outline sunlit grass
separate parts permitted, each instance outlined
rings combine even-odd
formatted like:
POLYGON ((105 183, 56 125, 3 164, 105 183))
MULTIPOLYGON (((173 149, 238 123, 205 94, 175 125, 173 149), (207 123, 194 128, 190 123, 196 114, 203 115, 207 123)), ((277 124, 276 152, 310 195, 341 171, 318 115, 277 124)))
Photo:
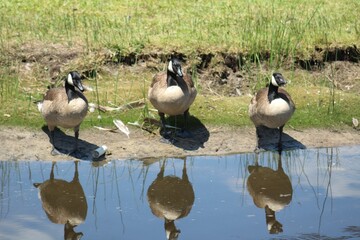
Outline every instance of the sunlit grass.
POLYGON ((317 46, 328 46, 332 44, 359 44, 358 11, 360 4, 358 0, 334 1, 282 1, 278 0, 268 1, 261 0, 251 1, 237 1, 233 0, 225 1, 167 1, 163 0, 137 1, 79 1, 75 2, 63 1, 15 1, 5 0, 0 3, 0 16, 1 47, 5 48, 12 44, 21 44, 25 42, 37 40, 48 42, 66 43, 72 45, 80 44, 89 50, 105 47, 123 52, 140 52, 157 51, 164 52, 179 51, 187 54, 198 51, 246 52, 256 54, 269 52, 272 61, 277 61, 284 57, 302 54, 307 55, 317 46))
MULTIPOLYGON (((218 52, 242 54, 246 63, 251 62, 255 67, 249 67, 249 71, 259 71, 257 79, 250 86, 254 93, 268 81, 261 73, 270 73, 269 69, 262 69, 262 62, 266 61, 269 68, 278 69, 297 58, 306 59, 313 53, 315 47, 325 47, 355 45, 359 46, 360 38, 358 11, 360 4, 359 0, 331 1, 287 1, 273 0, 237 1, 233 0, 223 1, 164 1, 145 0, 135 1, 51 1, 15 1, 5 0, 0 2, 0 125, 24 125, 37 128, 43 121, 33 102, 41 99, 48 85, 46 71, 40 63, 34 73, 26 75, 20 70, 21 60, 7 54, 26 44, 36 42, 37 47, 51 43, 81 48, 82 55, 78 61, 65 64, 64 69, 94 70, 97 74, 84 82, 93 87, 95 91, 85 93, 90 102, 108 106, 120 106, 129 102, 144 99, 146 104, 143 108, 114 112, 90 112, 83 123, 84 127, 99 125, 112 125, 112 119, 120 119, 126 122, 142 121, 143 117, 157 117, 156 112, 151 111, 152 107, 147 101, 147 90, 152 77, 157 71, 153 69, 130 70, 119 65, 110 66, 116 69, 108 72, 102 70, 105 61, 93 59, 93 53, 108 49, 115 63, 121 56, 131 53, 149 53, 168 54, 175 51, 186 54, 189 62, 197 62, 198 53, 218 52)), ((351 118, 360 115, 357 105, 358 98, 355 94, 343 92, 336 89, 331 79, 325 77, 315 77, 310 73, 303 73, 287 70, 284 74, 293 81, 286 87, 293 96, 297 106, 296 112, 289 124, 295 127, 327 127, 351 124, 351 118)), ((247 115, 247 107, 251 97, 246 95, 237 97, 215 96, 204 96, 196 74, 194 75, 195 83, 198 88, 199 94, 190 112, 205 124, 239 126, 252 125, 247 115)), ((196 73, 196 68, 193 63, 190 67, 196 73)))
MULTIPOLYGON (((293 117, 287 124, 294 128, 321 127, 332 127, 351 126, 352 117, 360 116, 360 110, 357 106, 359 98, 355 93, 349 93, 338 90, 333 91, 328 85, 327 80, 316 78, 305 71, 301 73, 295 73, 291 71, 284 71, 283 75, 290 79, 286 89, 292 96, 297 108, 293 117)), ((145 117, 151 117, 158 118, 156 111, 152 111, 153 107, 147 100, 147 91, 153 75, 157 71, 151 70, 134 71, 130 68, 119 67, 114 74, 100 73, 95 77, 83 82, 93 87, 95 91, 85 93, 90 102, 112 107, 121 106, 133 101, 142 100, 147 104, 139 108, 108 112, 97 111, 89 113, 83 123, 82 127, 100 126, 104 127, 113 126, 112 119, 119 119, 125 122, 142 122, 145 117)), ((42 98, 42 94, 46 92, 46 85, 35 82, 31 80, 21 81, 17 78, 1 80, 0 89, 1 98, 0 125, 20 125, 37 128, 43 125, 44 121, 33 102, 42 98)), ((190 113, 206 125, 222 125, 243 127, 252 125, 247 113, 251 96, 247 95, 235 97, 212 95, 203 95, 201 89, 195 101, 190 109, 190 113)), ((259 86, 255 87, 255 91, 261 87, 262 83, 266 83, 267 79, 259 79, 259 86)))

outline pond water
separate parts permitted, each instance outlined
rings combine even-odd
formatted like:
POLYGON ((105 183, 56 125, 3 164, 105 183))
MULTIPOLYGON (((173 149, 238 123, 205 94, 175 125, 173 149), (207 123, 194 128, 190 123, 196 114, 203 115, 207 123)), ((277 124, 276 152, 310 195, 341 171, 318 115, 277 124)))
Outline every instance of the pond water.
POLYGON ((360 146, 311 149, 285 151, 280 155, 276 152, 263 152, 257 155, 253 153, 219 156, 188 157, 183 159, 173 158, 118 161, 110 161, 105 164, 86 161, 67 161, 54 163, 43 161, 0 161, 1 182, 0 191, 0 239, 75 239, 76 237, 84 239, 177 239, 302 239, 360 239, 360 146))

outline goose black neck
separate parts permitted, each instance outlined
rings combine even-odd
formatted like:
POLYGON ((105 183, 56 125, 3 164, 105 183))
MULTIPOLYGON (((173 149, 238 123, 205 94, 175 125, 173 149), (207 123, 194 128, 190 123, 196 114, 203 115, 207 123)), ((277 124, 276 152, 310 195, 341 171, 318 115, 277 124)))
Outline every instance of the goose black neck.
POLYGON ((170 236, 169 239, 173 239, 181 232, 176 228, 174 220, 169 220, 165 218, 164 225, 165 231, 170 232, 170 236))
POLYGON ((167 73, 167 87, 174 86, 179 86, 184 92, 186 89, 186 84, 183 78, 178 76, 174 73, 168 70, 167 73))
POLYGON ((279 97, 278 94, 278 86, 275 86, 271 83, 270 83, 268 91, 268 98, 269 102, 271 102, 275 99, 279 97))
POLYGON ((167 73, 167 85, 168 87, 173 86, 174 86, 178 85, 177 76, 172 72, 168 70, 167 73))
POLYGON ((68 98, 68 102, 69 102, 77 97, 77 94, 74 86, 70 84, 66 81, 65 84, 65 90, 68 98))

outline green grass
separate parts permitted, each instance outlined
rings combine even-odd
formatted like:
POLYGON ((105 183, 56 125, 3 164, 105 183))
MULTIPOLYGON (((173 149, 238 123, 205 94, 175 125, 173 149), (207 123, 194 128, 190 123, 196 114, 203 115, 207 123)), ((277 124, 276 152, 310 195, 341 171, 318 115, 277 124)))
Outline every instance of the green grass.
MULTIPOLYGON (((356 93, 347 93, 336 89, 332 95, 331 90, 326 84, 325 80, 315 78, 305 71, 301 74, 295 74, 291 81, 285 89, 293 96, 297 109, 293 117, 289 122, 290 126, 298 129, 312 127, 328 127, 333 128, 344 126, 351 126, 351 118, 360 116, 360 110, 357 106, 359 99, 356 93)), ((145 99, 146 103, 144 107, 122 111, 104 112, 97 111, 89 113, 82 125, 83 128, 98 126, 106 127, 113 126, 112 119, 119 119, 126 123, 137 121, 141 123, 145 117, 153 117, 158 118, 156 111, 152 111, 153 107, 147 100, 147 91, 153 72, 152 70, 144 71, 139 79, 138 72, 124 71, 118 76, 118 80, 112 76, 104 75, 98 81, 98 91, 85 92, 89 102, 98 103, 105 106, 118 106, 141 99, 145 99)), ((0 117, 0 125, 23 126, 38 128, 45 124, 33 101, 41 99, 41 94, 47 90, 45 86, 39 91, 34 87, 26 87, 29 82, 21 82, 17 79, 6 79, 12 84, 6 84, 1 79, 0 86, 1 102, 0 117)), ((241 127, 252 126, 247 113, 250 96, 231 97, 212 95, 203 95, 200 91, 190 111, 193 116, 200 120, 202 124, 218 126, 224 125, 241 127)), ((85 84, 95 87, 96 80, 85 80, 85 84)), ((284 76, 291 76, 292 72, 284 71, 284 76)))
MULTIPOLYGON (((2 0, 0 4, 0 125, 23 125, 31 127, 39 127, 43 121, 33 101, 41 99, 42 94, 46 91, 48 75, 46 63, 35 64, 31 73, 24 73, 20 47, 36 42, 38 47, 54 44, 83 49, 77 61, 65 64, 65 69, 76 68, 83 70, 95 69, 99 71, 96 78, 90 78, 87 84, 92 85, 96 91, 86 93, 90 102, 106 105, 112 104, 121 105, 135 100, 147 98, 147 90, 152 77, 157 71, 148 69, 141 72, 133 72, 116 65, 115 75, 102 71, 103 64, 102 60, 94 60, 93 55, 106 49, 116 62, 118 57, 131 53, 149 53, 168 54, 172 52, 184 53, 188 58, 188 62, 197 63, 199 53, 232 53, 241 55, 252 60, 249 70, 268 74, 273 69, 281 69, 292 81, 287 88, 294 97, 297 107, 296 113, 289 124, 294 127, 326 127, 351 125, 351 117, 360 116, 360 111, 357 105, 359 98, 353 93, 340 92, 326 77, 315 77, 309 72, 295 73, 292 69, 283 70, 284 63, 294 62, 296 58, 307 59, 313 54, 315 47, 326 48, 336 46, 360 45, 359 13, 360 5, 359 0, 327 1, 291 1, 271 0, 240 1, 230 0, 226 1, 188 0, 180 1, 150 0, 128 1, 59 1, 18 1, 2 0)), ((200 84, 196 81, 199 90, 199 94, 190 112, 205 124, 239 126, 247 126, 252 125, 247 115, 247 107, 251 96, 230 97, 220 96, 203 96, 200 84)), ((112 119, 120 119, 126 122, 140 121, 147 116, 157 116, 154 112, 147 110, 153 108, 148 102, 144 108, 108 113, 95 112, 88 115, 82 126, 87 127, 98 125, 112 125, 112 119)), ((267 79, 260 73, 256 81, 250 86, 254 91, 265 85, 267 79)))
POLYGON ((76 45, 80 44, 89 50, 104 47, 125 52, 137 52, 160 51, 164 52, 179 51, 187 54, 199 51, 245 52, 257 54, 270 51, 272 59, 301 54, 305 55, 311 53, 315 46, 327 46, 331 44, 359 45, 360 34, 358 12, 360 8, 360 2, 356 0, 330 1, 321 0, 311 1, 292 1, 272 0, 238 1, 234 0, 222 1, 209 1, 205 0, 195 1, 188 0, 180 1, 157 0, 121 1, 110 0, 105 2, 96 0, 88 1, 83 0, 74 2, 68 1, 19 1, 4 0, 0 4, 0 16, 1 44, 3 48, 35 40, 76 45))

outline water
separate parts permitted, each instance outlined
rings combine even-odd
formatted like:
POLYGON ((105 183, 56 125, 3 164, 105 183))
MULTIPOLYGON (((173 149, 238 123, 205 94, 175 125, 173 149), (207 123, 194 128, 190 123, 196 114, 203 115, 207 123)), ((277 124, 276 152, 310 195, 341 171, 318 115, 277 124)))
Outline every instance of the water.
POLYGON ((77 236, 83 239, 166 239, 171 236, 175 239, 243 239, 360 239, 360 145, 351 147, 310 149, 283 152, 280 159, 276 152, 265 152, 258 155, 251 153, 217 157, 211 156, 163 159, 112 161, 104 165, 84 161, 78 162, 68 161, 53 163, 42 161, 0 161, 1 182, 0 201, 0 239, 63 239, 77 236))

